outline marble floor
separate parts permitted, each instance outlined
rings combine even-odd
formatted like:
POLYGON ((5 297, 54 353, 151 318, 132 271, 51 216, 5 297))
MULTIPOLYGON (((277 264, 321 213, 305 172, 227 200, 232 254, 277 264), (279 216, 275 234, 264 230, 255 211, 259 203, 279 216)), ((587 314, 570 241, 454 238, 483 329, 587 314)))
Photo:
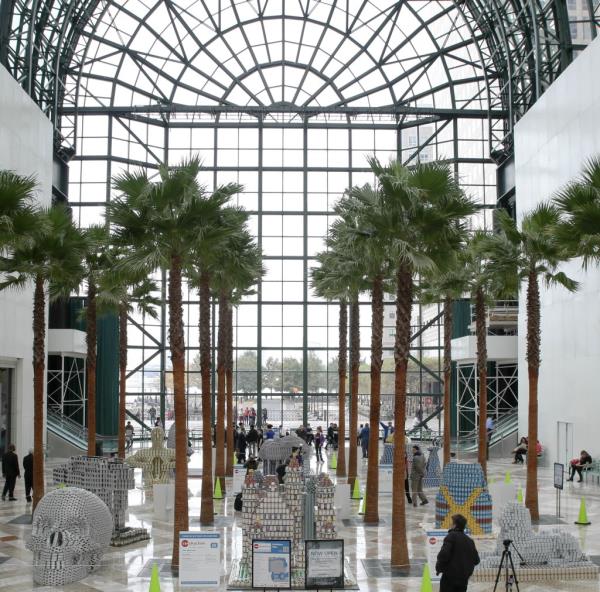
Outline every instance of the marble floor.
MULTIPOLYGON (((171 550, 172 524, 153 520, 152 501, 140 488, 130 491, 129 526, 146 526, 151 532, 151 540, 120 548, 112 548, 104 555, 102 569, 80 582, 64 587, 64 590, 83 591, 120 592, 124 590, 148 591, 150 579, 149 565, 154 560, 166 566, 161 571, 161 591, 166 592, 179 589, 167 566, 171 550)), ((346 554, 362 591, 420 592, 420 575, 425 557, 425 541, 423 526, 433 524, 434 503, 408 512, 410 554, 414 564, 409 577, 370 576, 365 569, 370 560, 388 559, 391 541, 391 496, 381 495, 380 500, 381 525, 365 527, 356 519, 337 524, 340 537, 344 538, 346 554)), ((25 541, 32 527, 27 524, 15 524, 10 521, 31 511, 24 500, 21 480, 16 492, 19 502, 0 502, 0 591, 47 590, 32 583, 31 554, 25 547, 25 541)), ((562 498, 562 528, 576 536, 587 554, 600 557, 600 486, 590 483, 566 483, 562 498), (586 497, 591 526, 583 527, 574 525, 582 494, 586 497)), ((224 500, 215 502, 216 529, 223 533, 224 549, 223 575, 220 590, 226 590, 226 577, 231 561, 241 553, 241 531, 236 522, 232 496, 224 500)), ((599 582, 558 582, 524 583, 519 587, 523 592, 560 591, 600 591, 599 582)), ((543 467, 540 471, 540 492, 541 514, 553 517, 555 511, 555 491, 552 487, 551 470, 543 467)), ((514 481, 524 487, 525 467, 513 465, 508 461, 491 461, 489 472, 491 478, 501 479, 509 469, 514 481)), ((190 479, 189 486, 193 495, 190 499, 190 521, 192 530, 199 529, 200 479, 190 479)), ((469 585, 469 591, 477 592, 494 589, 490 583, 469 585)), ((366 463, 361 468, 361 485, 366 474, 366 463)), ((432 502, 436 492, 432 490, 427 492, 432 502)), ((352 502, 354 514, 358 511, 358 502, 352 502)))

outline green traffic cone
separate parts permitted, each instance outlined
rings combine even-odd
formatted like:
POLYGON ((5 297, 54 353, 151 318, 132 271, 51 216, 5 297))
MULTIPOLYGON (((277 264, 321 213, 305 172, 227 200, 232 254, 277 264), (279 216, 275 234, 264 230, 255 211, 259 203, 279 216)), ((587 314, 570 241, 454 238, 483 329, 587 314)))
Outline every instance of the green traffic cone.
POLYGON ((588 520, 585 500, 584 496, 581 499, 578 520, 574 524, 581 525, 589 525, 592 523, 588 520))
POLYGON ((158 566, 155 562, 152 567, 151 577, 149 589, 149 592, 160 592, 160 588, 159 573, 158 566))
POLYGON ((504 482, 508 484, 512 483, 512 480, 511 475, 509 471, 507 471, 505 475, 505 477, 504 482))
POLYGON ((522 488, 519 486, 517 493, 517 501, 519 504, 523 504, 524 503, 523 494, 522 488))
POLYGON ((425 563, 423 573, 421 585, 420 592, 433 592, 432 582, 431 579, 429 567, 428 563, 425 563))
POLYGON ((360 515, 364 515, 366 511, 366 490, 365 493, 360 503, 359 508, 358 514, 360 515))
POLYGON ((360 490, 359 480, 357 476, 354 481, 354 485, 352 495, 352 499, 359 500, 363 497, 362 496, 360 490))
POLYGON ((218 476, 215 481, 215 485, 213 499, 223 499, 223 496, 221 486, 220 479, 218 476))
POLYGON ((337 454, 334 450, 330 458, 330 468, 333 469, 337 469, 337 454))

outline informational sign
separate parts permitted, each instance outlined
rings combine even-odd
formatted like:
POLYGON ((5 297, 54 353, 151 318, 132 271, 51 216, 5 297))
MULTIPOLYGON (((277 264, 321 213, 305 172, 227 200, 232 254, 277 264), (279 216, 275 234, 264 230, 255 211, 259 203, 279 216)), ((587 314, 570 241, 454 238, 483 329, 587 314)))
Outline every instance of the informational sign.
POLYGON ((232 493, 235 495, 241 492, 244 482, 246 474, 246 470, 243 465, 234 465, 233 470, 233 480, 232 493))
POLYGON ((448 533, 448 530, 438 529, 426 531, 426 543, 427 555, 431 580, 435 582, 440 581, 441 576, 436 575, 435 567, 436 565, 437 557, 442 547, 444 539, 448 533))
POLYGON ((291 541, 287 540, 270 540, 256 539, 252 541, 252 588, 267 589, 282 589, 291 588, 291 574, 290 570, 291 558, 291 541))
POLYGON ((554 463, 554 488, 562 490, 564 483, 564 465, 560 463, 554 463))
POLYGON ((179 587, 210 588, 214 589, 220 585, 221 563, 221 534, 214 532, 180 532, 179 543, 179 587))
POLYGON ((329 589, 344 588, 344 541, 340 539, 338 540, 305 540, 305 589, 329 589))

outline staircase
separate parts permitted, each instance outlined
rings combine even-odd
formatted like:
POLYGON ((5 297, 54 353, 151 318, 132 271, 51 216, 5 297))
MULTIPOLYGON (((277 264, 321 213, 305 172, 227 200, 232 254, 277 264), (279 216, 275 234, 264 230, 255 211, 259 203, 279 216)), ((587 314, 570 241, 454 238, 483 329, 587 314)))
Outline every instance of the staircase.
MULTIPOLYGON (((495 424, 495 428, 492 434, 489 447, 490 454, 507 456, 516 444, 516 436, 518 429, 518 409, 512 409, 499 417, 495 424)), ((462 436, 458 443, 458 451, 463 454, 476 453, 478 449, 478 434, 475 429, 467 434, 462 436)))
MULTIPOLYGON (((47 413, 47 452, 49 457, 62 458, 66 458, 75 455, 87 454, 87 429, 77 422, 48 408, 47 413)), ((97 443, 101 443, 103 455, 117 450, 117 441, 116 437, 110 437, 102 436, 97 434, 96 439, 97 443)))

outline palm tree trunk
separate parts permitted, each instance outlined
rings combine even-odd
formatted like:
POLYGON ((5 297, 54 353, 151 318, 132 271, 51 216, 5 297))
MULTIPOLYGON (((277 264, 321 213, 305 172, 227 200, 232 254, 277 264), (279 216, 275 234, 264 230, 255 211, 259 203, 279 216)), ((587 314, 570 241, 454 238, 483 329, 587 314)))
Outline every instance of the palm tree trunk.
POLYGON ((336 475, 341 478, 346 475, 345 435, 346 433, 345 418, 346 398, 347 351, 348 315, 348 308, 346 300, 340 301, 339 318, 339 341, 338 364, 339 389, 338 404, 338 453, 336 475))
POLYGON ((96 376, 97 354, 97 331, 96 322, 97 318, 96 295, 96 287, 92 278, 88 278, 88 287, 86 317, 87 371, 87 417, 88 445, 87 452, 88 456, 96 456, 96 376))
POLYGON ((226 440, 226 476, 233 477, 233 461, 234 439, 235 422, 233 414, 233 313, 233 309, 231 303, 228 303, 227 310, 227 321, 226 326, 227 330, 226 353, 226 385, 227 407, 226 440))
POLYGON ((173 371, 174 395, 174 412, 176 431, 176 449, 174 516, 174 526, 172 554, 172 567, 179 568, 179 532, 189 530, 188 503, 187 420, 185 390, 185 349, 182 300, 182 267, 181 256, 173 255, 171 259, 171 267, 169 275, 169 340, 173 371))
POLYGON ((479 420, 478 443, 478 461, 483 469, 484 475, 487 475, 487 432, 486 428, 487 418, 487 355, 486 336, 487 332, 486 325, 486 310, 484 294, 481 287, 476 290, 475 298, 477 354, 477 365, 479 384, 479 420))
POLYGON ((211 350, 210 309, 210 278, 208 273, 203 271, 200 278, 200 317, 199 321, 200 349, 200 362, 202 397, 202 416, 203 424, 202 429, 203 463, 201 495, 201 506, 200 521, 201 525, 212 525, 214 521, 213 512, 212 446, 211 419, 212 394, 211 389, 211 350))
POLYGON ((127 309, 125 304, 121 303, 119 307, 119 416, 118 439, 118 457, 124 459, 125 457, 125 433, 126 411, 126 382, 127 350, 128 341, 127 330, 127 309))
POLYGON ((367 498, 364 520, 365 523, 379 523, 378 506, 378 488, 379 476, 378 472, 379 466, 378 457, 380 410, 381 373, 382 365, 382 347, 384 307, 383 300, 383 279, 380 275, 373 279, 372 296, 372 327, 371 350, 371 363, 370 412, 370 425, 368 455, 367 484, 366 492, 367 498))
POLYGON ((351 304, 350 311, 350 405, 349 420, 350 424, 349 429, 349 455, 348 482, 353 489, 354 483, 357 476, 357 457, 358 453, 357 434, 358 412, 359 371, 360 363, 360 312, 357 297, 351 304))
POLYGON ((45 374, 45 342, 46 330, 45 313, 46 305, 45 300, 44 281, 41 275, 38 275, 35 280, 33 311, 33 367, 34 375, 33 380, 34 402, 34 448, 33 479, 33 511, 45 493, 44 460, 43 445, 44 423, 44 396, 45 374))
POLYGON ((444 302, 443 308, 444 330, 444 363, 443 367, 444 375, 444 398, 443 402, 444 422, 443 449, 443 463, 444 465, 450 462, 451 454, 451 416, 450 412, 451 402, 451 370, 452 358, 451 345, 453 320, 452 299, 446 295, 444 302))
POLYGON ((394 406, 394 424, 396 428, 394 439, 394 445, 392 507, 392 525, 391 566, 398 566, 409 565, 409 558, 406 533, 405 498, 404 486, 406 467, 405 452, 406 396, 408 360, 410 352, 411 322, 413 291, 413 282, 412 271, 408 266, 400 265, 397 274, 396 328, 395 343, 395 383, 394 406))
POLYGON ((537 274, 533 269, 529 274, 528 280, 527 303, 527 351, 529 394, 528 421, 528 442, 526 496, 525 503, 530 512, 532 520, 537 521, 539 517, 537 471, 537 454, 536 447, 538 439, 538 383, 540 360, 540 341, 541 337, 540 318, 540 298, 537 274))
POLYGON ((224 424, 225 420, 226 386, 226 355, 227 333, 227 296, 225 292, 221 291, 219 295, 219 318, 217 350, 217 381, 216 420, 215 435, 216 445, 215 468, 215 479, 219 480, 221 484, 221 491, 225 492, 225 428, 224 424))

